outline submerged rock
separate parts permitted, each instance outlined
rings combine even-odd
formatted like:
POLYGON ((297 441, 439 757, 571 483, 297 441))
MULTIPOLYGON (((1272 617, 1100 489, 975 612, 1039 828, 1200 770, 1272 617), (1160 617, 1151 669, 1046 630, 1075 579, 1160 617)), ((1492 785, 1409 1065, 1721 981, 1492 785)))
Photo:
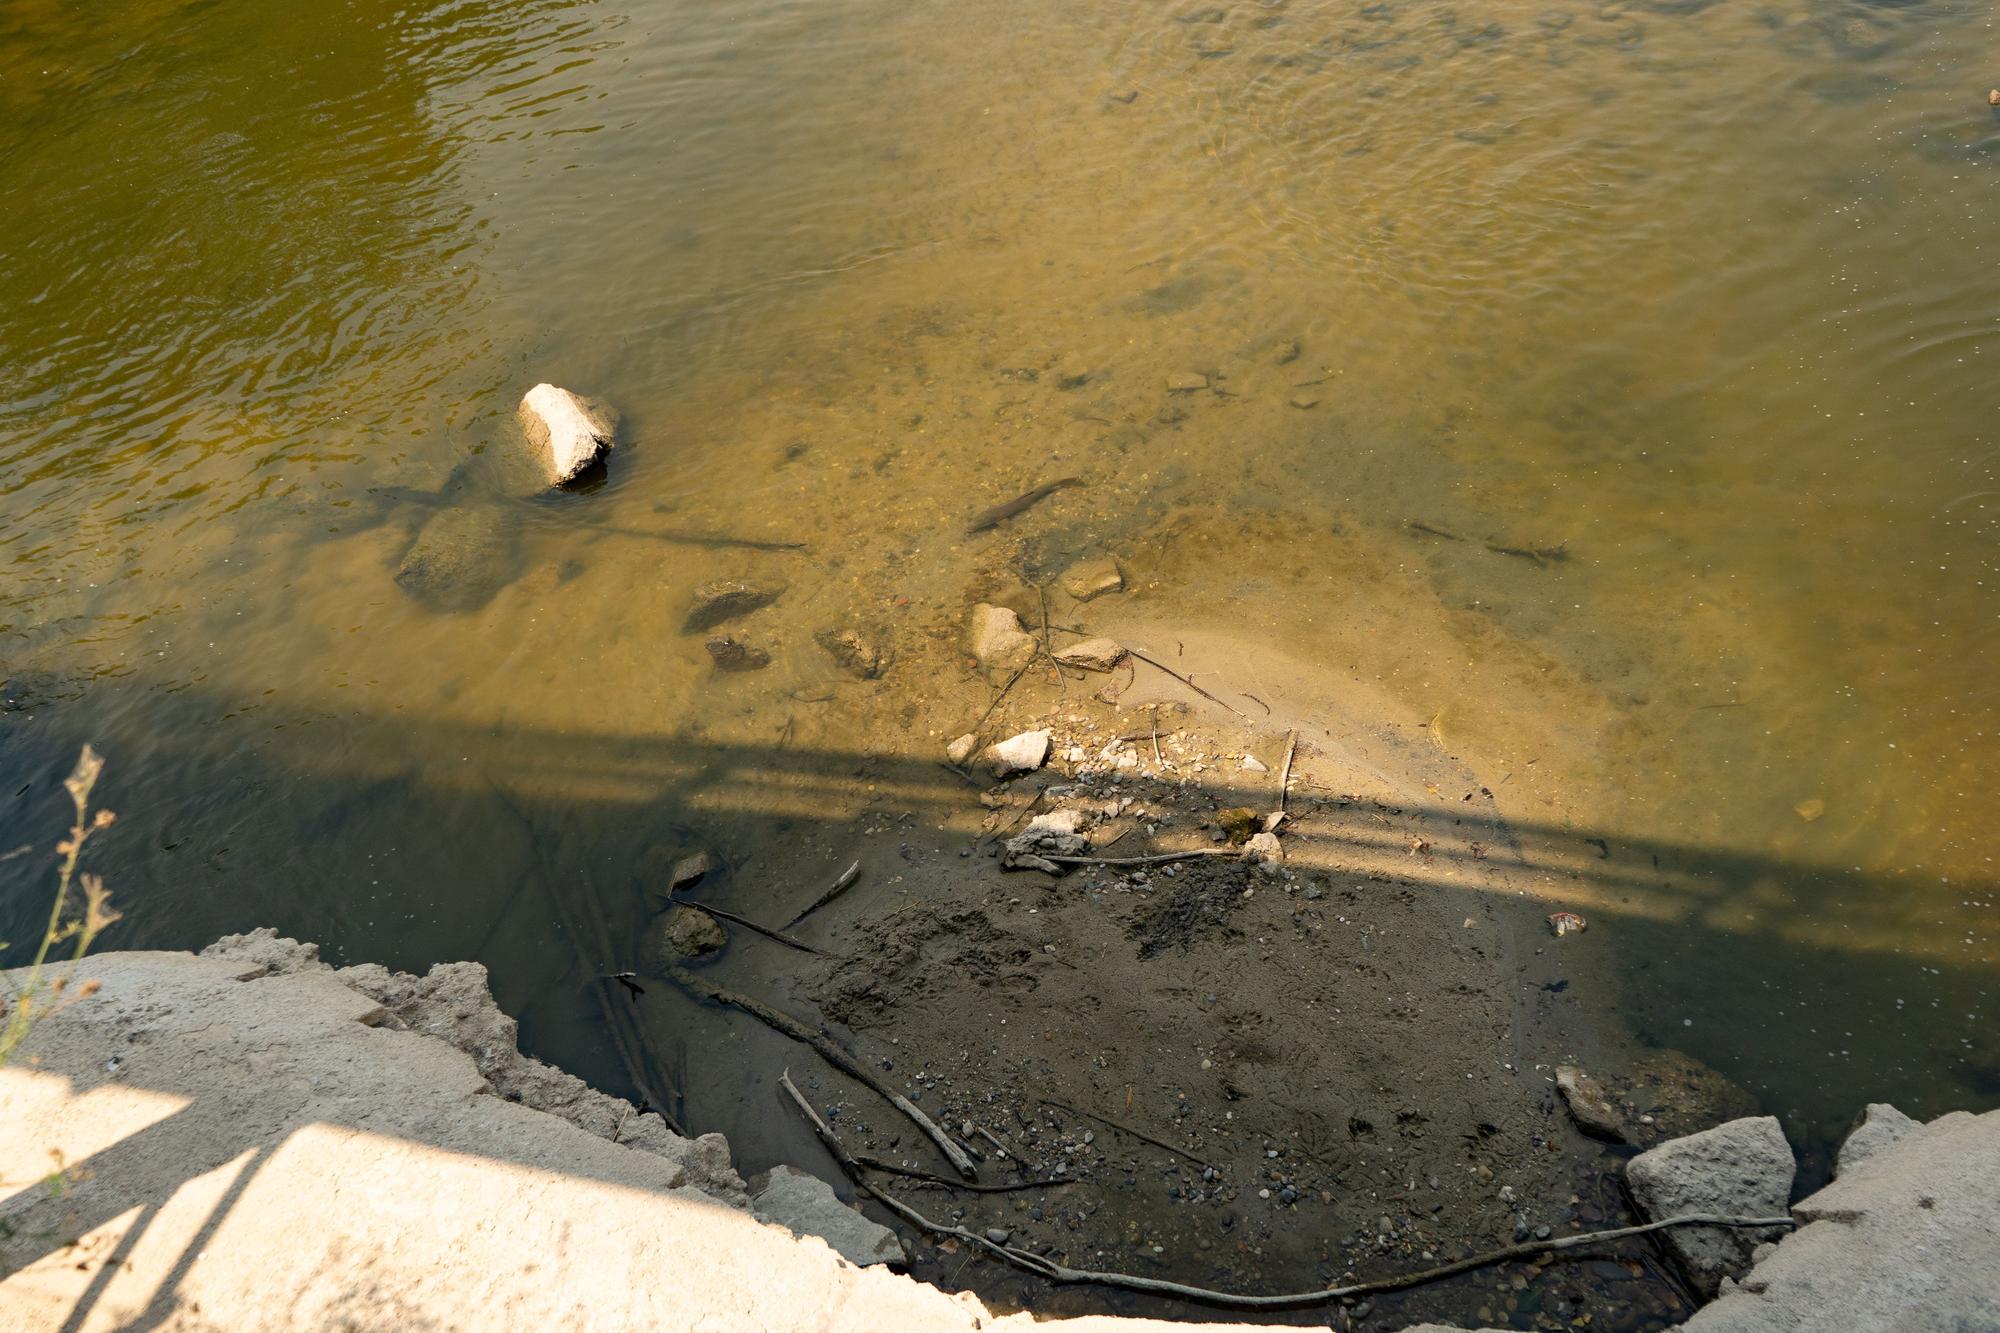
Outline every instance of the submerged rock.
POLYGON ((786 1227, 799 1234, 820 1237, 840 1255, 857 1266, 904 1263, 907 1257, 896 1234, 842 1203, 829 1185, 802 1170, 781 1164, 753 1183, 752 1210, 759 1219, 786 1227))
POLYGON ((887 655, 876 639, 853 627, 823 630, 815 634, 815 642, 832 657, 837 665, 864 679, 874 679, 881 676, 887 665, 887 655))
POLYGON ((963 765, 973 754, 977 746, 977 736, 972 733, 966 733, 956 738, 947 745, 946 752, 948 759, 954 764, 963 765))
POLYGON ((576 394, 548 383, 534 385, 519 404, 519 414, 530 442, 544 458, 550 485, 561 486, 576 479, 601 460, 612 444, 613 426, 576 394))
POLYGON ((746 672, 760 670, 769 666, 773 660, 767 651, 748 645, 728 635, 718 635, 709 638, 704 645, 717 669, 728 672, 746 672))
POLYGON ((718 579, 703 583, 694 590, 690 608, 683 626, 683 633, 701 632, 769 605, 785 592, 787 585, 781 581, 766 581, 739 579, 718 579))
POLYGON ((1038 651, 1038 642, 1022 628, 1018 615, 1009 608, 979 602, 972 608, 968 629, 968 649, 989 678, 1003 680, 1030 663, 1038 651))
POLYGON ((516 575, 514 553, 499 510, 481 505, 440 510, 427 519, 402 557, 394 577, 397 584, 422 603, 437 610, 451 612, 475 610, 483 606, 516 575))
MULTIPOLYGON (((1649 1221, 1691 1212, 1772 1218, 1786 1216, 1795 1170, 1794 1156, 1775 1116, 1738 1119, 1698 1134, 1670 1141, 1633 1158, 1625 1172, 1634 1202, 1649 1221)), ((1783 1233, 1777 1230, 1679 1226, 1664 1233, 1665 1242, 1691 1282, 1704 1295, 1713 1296, 1724 1276, 1739 1276, 1749 1267, 1754 1247, 1783 1233)))
POLYGON ((1555 1071, 1556 1085, 1573 1119, 1585 1133, 1615 1143, 1629 1142, 1623 1113, 1607 1090, 1585 1070, 1576 1065, 1559 1065, 1555 1071))
POLYGON ((1065 665, 1096 672, 1110 672, 1126 659, 1127 650, 1111 638, 1099 637, 1081 641, 1053 653, 1057 661, 1065 665))
POLYGON ((1120 568, 1110 557, 1100 556, 1078 561, 1070 566, 1062 575, 1060 581, 1063 590, 1076 601, 1087 601, 1104 594, 1122 591, 1124 583, 1120 568))
POLYGON ((1019 734, 1006 740, 989 745, 981 755, 981 760, 994 777, 1004 779, 1040 768, 1045 761, 1050 748, 1052 733, 1044 729, 1019 734))
POLYGON ((727 934, 714 917, 696 907, 676 903, 656 918, 648 930, 642 952, 644 962, 655 970, 663 971, 665 965, 718 952, 727 944, 727 934))

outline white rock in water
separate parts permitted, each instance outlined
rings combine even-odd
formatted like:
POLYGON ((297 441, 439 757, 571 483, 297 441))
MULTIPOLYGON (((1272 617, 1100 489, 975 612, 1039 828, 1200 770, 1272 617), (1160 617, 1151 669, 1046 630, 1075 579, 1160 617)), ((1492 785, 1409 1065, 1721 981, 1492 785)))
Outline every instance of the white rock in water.
POLYGON ((1045 761, 1051 744, 1051 732, 1047 729, 1026 732, 988 746, 981 756, 982 761, 994 776, 1002 779, 1038 769, 1045 761))
POLYGON ((522 399, 519 412, 531 444, 546 453, 551 485, 567 484, 601 458, 612 442, 612 428, 597 416, 576 394, 548 383, 538 383, 522 399))
POLYGON ((1111 638, 1099 637, 1078 642, 1055 652, 1054 657, 1063 664, 1091 671, 1109 672, 1125 659, 1128 651, 1111 638))
POLYGON ((964 764, 973 754, 977 744, 976 735, 967 732, 949 743, 946 750, 947 757, 954 764, 964 764))

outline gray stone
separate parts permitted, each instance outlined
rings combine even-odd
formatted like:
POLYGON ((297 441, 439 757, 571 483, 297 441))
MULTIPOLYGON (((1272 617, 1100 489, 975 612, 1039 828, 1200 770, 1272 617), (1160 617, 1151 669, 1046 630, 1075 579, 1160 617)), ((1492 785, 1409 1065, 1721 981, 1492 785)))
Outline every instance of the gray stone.
POLYGON ((1835 1170, 1836 1178, 1847 1178, 1859 1171, 1865 1163, 1918 1127, 1917 1123, 1888 1103, 1872 1103, 1867 1105, 1839 1150, 1835 1170))
POLYGON ((787 589, 785 582, 742 579, 718 579, 704 583, 694 590, 690 609, 683 626, 683 632, 690 633, 705 631, 729 620, 741 617, 772 603, 787 589))
POLYGON ((1004 779, 1040 768, 1045 761, 1050 747, 1052 732, 1045 729, 1022 733, 989 746, 980 754, 981 762, 995 778, 1004 779))
POLYGON ((1281 870, 1285 860, 1285 854, 1282 844, 1275 833, 1265 831, 1253 834, 1244 843, 1243 852, 1245 859, 1269 874, 1275 875, 1281 870))
POLYGON ((1022 628, 1018 615, 1008 608, 980 602, 972 608, 968 629, 968 648, 988 678, 1004 681, 1032 661, 1038 651, 1037 641, 1022 628))
POLYGON ((905 1263, 907 1257, 895 1232, 870 1220, 840 1201, 830 1186, 808 1173, 789 1166, 778 1166, 769 1171, 751 1197, 752 1210, 759 1219, 781 1225, 798 1234, 817 1236, 848 1261, 858 1266, 905 1263))
POLYGON ((1106 593, 1121 592, 1124 586, 1123 576, 1117 564, 1109 556, 1099 556, 1077 561, 1062 574, 1060 581, 1062 588, 1069 596, 1078 601, 1088 601, 1106 593))
POLYGON ((530 389, 519 404, 519 414, 531 445, 544 461, 550 485, 563 485, 577 478, 601 460, 611 446, 614 428, 606 413, 589 405, 576 394, 543 382, 530 389))
MULTIPOLYGON (((1775 1116, 1738 1119, 1695 1135, 1669 1141, 1634 1158, 1625 1168, 1629 1187, 1640 1212, 1651 1221, 1693 1212, 1776 1218, 1785 1215, 1795 1171, 1794 1157, 1775 1116)), ((1779 1234, 1773 1231, 1736 1228, 1678 1227, 1666 1232, 1666 1242, 1693 1285, 1705 1295, 1714 1295, 1723 1276, 1739 1276, 1747 1267, 1754 1246, 1779 1234)))
POLYGON ((1595 1137, 1616 1143, 1629 1142, 1624 1114, 1607 1090, 1580 1066, 1562 1065, 1555 1069, 1556 1084, 1572 1118, 1583 1131, 1595 1137))
POLYGON ((1032 869, 1055 875, 1065 874, 1065 866, 1048 858, 1084 855, 1089 849, 1089 840, 1081 834, 1086 816, 1076 809, 1063 809, 1036 816, 1021 833, 1009 839, 1004 845, 1001 865, 1008 869, 1032 869))
POLYGON ((1720 1299, 1697 1312, 1684 1327, 1686 1333, 1859 1333, 1863 1330, 1902 1333, 1963 1333, 2000 1328, 2000 1111, 1976 1115, 1960 1111, 1909 1129, 1866 1156, 1866 1164, 1797 1204, 1791 1211, 1802 1226, 1765 1253, 1739 1284, 1726 1285, 1720 1299))
POLYGON ((395 576, 396 583, 417 600, 436 610, 450 612, 470 611, 482 607, 515 576, 515 556, 499 511, 486 505, 443 509, 429 516, 400 560, 395 576))
POLYGON ((1125 660, 1128 651, 1111 638, 1099 637, 1077 642, 1057 651, 1052 655, 1062 664, 1090 671, 1109 672, 1125 660))

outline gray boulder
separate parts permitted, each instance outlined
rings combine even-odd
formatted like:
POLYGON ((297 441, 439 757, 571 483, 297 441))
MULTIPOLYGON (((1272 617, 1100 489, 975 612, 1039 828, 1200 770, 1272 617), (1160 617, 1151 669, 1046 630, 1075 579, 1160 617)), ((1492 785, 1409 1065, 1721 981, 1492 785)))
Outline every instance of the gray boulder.
POLYGON ((1854 1174, 1870 1159, 1918 1127, 1917 1123, 1891 1105, 1880 1103, 1868 1104, 1839 1150, 1835 1170, 1836 1177, 1844 1179, 1854 1174))
POLYGON ((898 1236, 891 1230, 865 1218, 858 1211, 841 1202, 830 1186, 816 1177, 795 1168, 781 1165, 768 1172, 752 1193, 752 1210, 759 1219, 783 1226, 799 1234, 817 1236, 856 1266, 904 1263, 907 1257, 898 1236))
MULTIPOLYGON (((1786 1216, 1795 1170, 1794 1156, 1775 1116, 1738 1119, 1697 1134, 1669 1141, 1634 1158, 1626 1167, 1627 1182, 1642 1216, 1655 1221, 1682 1214, 1707 1213, 1759 1217, 1786 1216)), ((1664 1239, 1693 1285, 1705 1295, 1713 1296, 1724 1276, 1738 1276, 1748 1269, 1756 1245, 1783 1235, 1781 1230, 1689 1226, 1670 1229, 1664 1239)))

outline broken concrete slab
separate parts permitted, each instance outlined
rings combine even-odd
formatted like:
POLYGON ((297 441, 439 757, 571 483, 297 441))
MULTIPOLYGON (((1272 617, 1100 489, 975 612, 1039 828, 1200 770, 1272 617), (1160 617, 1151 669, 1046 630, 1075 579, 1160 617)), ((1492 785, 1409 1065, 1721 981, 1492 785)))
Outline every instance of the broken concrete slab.
MULTIPOLYGON (((1637 1156, 1625 1167, 1628 1185, 1641 1214, 1651 1221, 1691 1212, 1752 1217, 1779 1217, 1785 1215, 1796 1167, 1792 1151, 1775 1116, 1742 1118, 1700 1133, 1670 1141, 1637 1156)), ((1693 1285, 1705 1295, 1714 1295, 1723 1277, 1739 1275, 1748 1268, 1754 1246, 1782 1234, 1768 1230, 1680 1227, 1666 1232, 1666 1243, 1693 1285)))
POLYGON ((1699 1311, 1684 1326, 1686 1333, 1856 1333, 1860 1330, 1931 1333, 2000 1329, 2000 1160, 2000 1110, 1977 1115, 1959 1111, 1909 1129, 1879 1146, 1856 1168, 1792 1208, 1801 1228, 1765 1251, 1741 1282, 1724 1282, 1719 1299, 1699 1311))
POLYGON ((1866 1106, 1854 1128, 1849 1133, 1838 1153, 1835 1169, 1836 1178, 1847 1178, 1861 1170, 1864 1164, 1886 1148, 1917 1128, 1919 1124, 1893 1106, 1885 1103, 1871 1103, 1866 1106))
POLYGON ((519 404, 519 414, 530 442, 544 460, 550 485, 559 486, 571 483, 600 461, 612 444, 614 428, 608 420, 576 394, 548 383, 536 384, 519 404))
POLYGON ((798 1234, 818 1237, 859 1268, 877 1264, 902 1264, 908 1258, 895 1232, 864 1217, 861 1213, 843 1203, 827 1183, 797 1168, 780 1165, 753 1182, 752 1210, 759 1219, 784 1226, 798 1234))

